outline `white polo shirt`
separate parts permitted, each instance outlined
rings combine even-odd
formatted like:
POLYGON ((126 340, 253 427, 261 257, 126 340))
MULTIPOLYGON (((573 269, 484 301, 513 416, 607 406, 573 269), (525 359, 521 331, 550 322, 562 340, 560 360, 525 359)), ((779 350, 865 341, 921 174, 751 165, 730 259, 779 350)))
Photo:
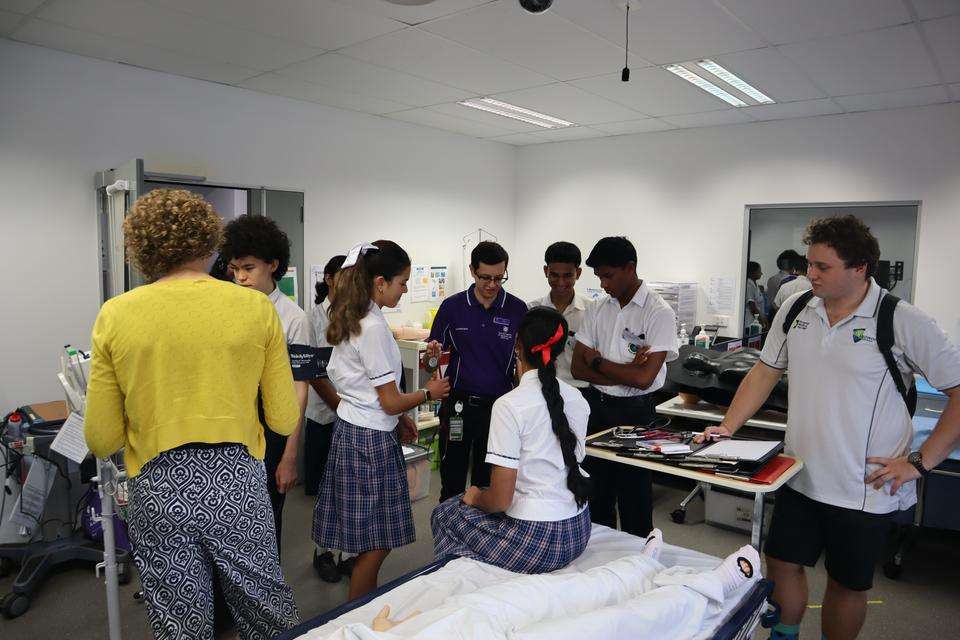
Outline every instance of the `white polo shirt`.
MULTIPOLYGON (((326 330, 329 325, 328 311, 330 302, 325 301, 322 303, 314 306, 309 315, 309 319, 314 331, 321 367, 325 369, 330 357, 330 346, 326 338, 326 330)), ((334 422, 336 418, 335 412, 324 402, 316 391, 311 386, 309 391, 306 417, 315 422, 326 425, 334 422)))
MULTIPOLYGON (((562 314, 568 323, 568 338, 564 351, 557 360, 557 373, 559 379, 577 388, 584 388, 589 386, 588 382, 575 379, 571 374, 572 354, 576 341, 576 335, 581 329, 584 314, 589 303, 585 297, 575 294, 573 300, 565 309, 562 314)), ((528 307, 544 306, 557 310, 548 293, 545 297, 528 302, 528 307)))
POLYGON ((618 300, 606 295, 587 307, 577 341, 600 352, 603 358, 613 362, 623 364, 632 362, 639 347, 650 345, 650 353, 667 352, 665 362, 650 387, 646 390, 624 385, 592 385, 607 395, 630 397, 652 393, 663 386, 666 376, 666 363, 678 358, 677 324, 675 312, 657 293, 652 291, 643 282, 627 306, 621 308, 618 300))
POLYGON ((360 334, 352 336, 334 347, 327 371, 341 398, 337 412, 340 418, 357 426, 384 431, 391 431, 397 426, 399 414, 391 416, 382 409, 375 387, 391 382, 397 385, 402 378, 401 355, 397 344, 380 308, 371 301, 367 315, 360 321, 361 329, 360 334))
POLYGON ((812 284, 806 276, 798 275, 795 279, 780 285, 777 294, 773 300, 773 305, 778 308, 781 307, 786 299, 795 294, 812 289, 812 284))
MULTIPOLYGON (((856 312, 831 327, 821 299, 814 296, 797 317, 785 338, 782 323, 798 293, 786 300, 774 319, 761 355, 761 361, 768 366, 789 371, 789 407, 785 446, 787 453, 799 456, 806 466, 789 483, 791 487, 814 500, 840 507, 882 514, 909 507, 916 502, 915 482, 907 483, 892 497, 889 483, 877 491, 863 480, 878 467, 866 464, 866 457, 899 457, 909 453, 914 433, 910 416, 876 344, 878 311, 883 289, 872 280, 868 293, 856 312)), ((922 374, 934 387, 943 390, 960 385, 960 352, 927 314, 902 300, 894 311, 894 356, 908 386, 913 371, 922 374)))
MULTIPOLYGON (((576 516, 583 509, 577 507, 575 497, 566 485, 567 471, 558 437, 553 432, 551 421, 537 371, 528 371, 521 378, 518 386, 495 401, 492 410, 485 462, 517 470, 516 486, 512 503, 505 514, 516 519, 532 521, 557 521, 576 516)), ((577 440, 575 454, 579 465, 585 455, 585 438, 590 410, 588 404, 579 391, 562 381, 558 381, 568 423, 577 440)))

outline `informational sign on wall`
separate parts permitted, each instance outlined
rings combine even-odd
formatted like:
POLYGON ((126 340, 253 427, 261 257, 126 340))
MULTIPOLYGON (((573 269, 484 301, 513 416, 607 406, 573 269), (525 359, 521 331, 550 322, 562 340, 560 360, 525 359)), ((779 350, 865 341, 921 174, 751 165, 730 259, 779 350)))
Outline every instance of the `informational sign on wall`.
POLYGON ((440 302, 445 298, 448 284, 448 268, 444 266, 413 265, 411 270, 410 289, 411 301, 415 303, 420 302, 440 302))
POLYGON ((736 296, 735 280, 731 277, 719 277, 715 276, 710 278, 707 294, 710 310, 713 314, 720 314, 729 315, 735 313, 735 305, 734 301, 736 296))
POLYGON ((298 285, 298 279, 296 267, 291 266, 277 284, 283 294, 287 296, 296 303, 299 304, 298 285))

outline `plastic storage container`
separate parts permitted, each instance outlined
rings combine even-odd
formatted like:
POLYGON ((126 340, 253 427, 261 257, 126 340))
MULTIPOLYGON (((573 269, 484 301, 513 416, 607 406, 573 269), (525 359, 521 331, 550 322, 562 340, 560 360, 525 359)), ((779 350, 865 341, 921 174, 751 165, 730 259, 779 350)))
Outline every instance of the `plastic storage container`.
POLYGON ((411 501, 416 501, 427 497, 430 492, 431 464, 430 460, 431 454, 430 450, 425 447, 414 444, 403 444, 402 446, 406 468, 409 491, 411 501))

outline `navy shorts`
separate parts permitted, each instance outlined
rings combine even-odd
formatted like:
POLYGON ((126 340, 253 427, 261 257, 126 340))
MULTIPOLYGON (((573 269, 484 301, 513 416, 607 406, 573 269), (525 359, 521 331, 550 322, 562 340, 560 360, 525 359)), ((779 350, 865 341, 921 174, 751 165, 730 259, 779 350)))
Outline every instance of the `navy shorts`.
POLYGON ((868 591, 872 586, 875 566, 882 552, 893 521, 892 514, 873 514, 858 510, 843 508, 816 501, 788 487, 783 487, 777 493, 769 533, 764 546, 765 554, 780 561, 812 567, 822 554, 828 575, 842 586, 854 591, 868 591))

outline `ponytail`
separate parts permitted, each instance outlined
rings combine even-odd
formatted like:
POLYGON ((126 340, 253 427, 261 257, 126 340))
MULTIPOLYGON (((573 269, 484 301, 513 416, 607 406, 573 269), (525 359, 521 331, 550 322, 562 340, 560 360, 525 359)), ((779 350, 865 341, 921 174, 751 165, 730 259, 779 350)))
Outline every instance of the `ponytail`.
POLYGON ((340 270, 334 289, 335 296, 329 311, 330 323, 327 329, 327 341, 332 347, 360 333, 360 322, 367 314, 371 300, 374 279, 380 276, 390 281, 411 265, 407 252, 394 242, 387 240, 379 240, 371 244, 377 249, 360 253, 355 264, 340 270))
POLYGON ((327 278, 335 276, 342 266, 346 259, 346 255, 338 255, 331 258, 326 264, 323 271, 323 278, 316 283, 315 288, 316 293, 315 300, 315 304, 320 305, 325 301, 329 294, 330 288, 326 281, 327 278))
POLYGON ((590 493, 590 480, 582 474, 576 456, 577 437, 570 428, 564 409, 564 402, 557 379, 556 362, 564 350, 568 333, 568 326, 564 317, 555 310, 547 307, 535 307, 528 312, 521 323, 519 330, 519 340, 526 362, 536 367, 542 391, 550 417, 552 429, 558 439, 567 473, 567 487, 573 494, 578 508, 583 507, 590 493))

